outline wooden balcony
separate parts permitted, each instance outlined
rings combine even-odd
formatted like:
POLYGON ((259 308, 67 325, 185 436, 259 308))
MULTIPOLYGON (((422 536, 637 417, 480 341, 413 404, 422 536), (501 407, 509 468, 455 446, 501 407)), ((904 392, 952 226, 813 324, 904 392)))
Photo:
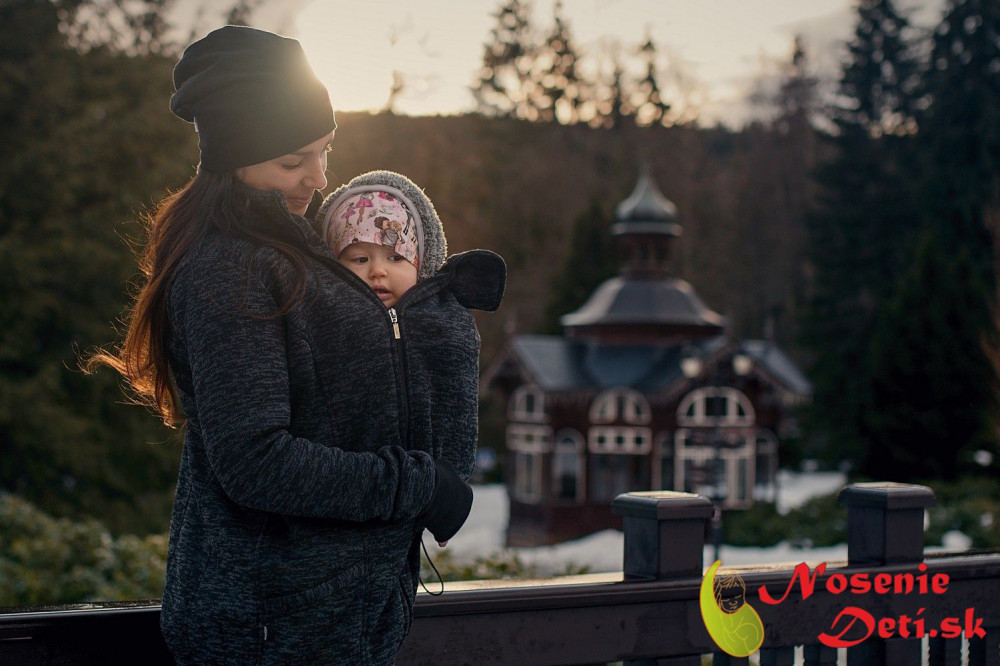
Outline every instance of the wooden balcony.
MULTIPOLYGON (((712 655, 713 665, 747 664, 751 661, 721 653, 705 628, 699 605, 705 526, 713 507, 705 498, 677 493, 634 493, 616 498, 612 509, 623 516, 625 535, 624 572, 533 581, 480 581, 450 584, 443 596, 418 595, 413 626, 399 657, 398 664, 601 664, 701 666, 703 656, 712 655)), ((755 660, 763 666, 837 664, 838 656, 850 666, 919 666, 925 656, 929 665, 1000 665, 1000 553, 923 556, 923 515, 935 499, 929 488, 898 484, 861 484, 845 488, 840 500, 848 506, 848 562, 828 562, 807 599, 797 582, 781 604, 763 603, 758 592, 764 586, 774 601, 788 590, 796 562, 727 569, 744 579, 747 601, 758 613, 764 625, 764 642, 755 660), (947 589, 942 593, 892 592, 857 594, 839 588, 846 581, 895 581, 894 576, 925 576, 925 582, 940 574, 947 575, 947 589), (829 647, 818 640, 821 633, 836 635, 848 625, 840 614, 848 607, 863 609, 876 623, 871 636, 846 649, 829 647), (899 618, 923 619, 924 638, 916 638, 913 623, 902 639, 899 618), (939 632, 944 618, 954 618, 965 634, 945 638, 939 632), (878 638, 880 629, 892 638, 878 638)), ((51 609, 25 609, 0 615, 0 664, 13 666, 47 664, 172 664, 159 632, 159 606, 153 601, 51 609)), ((867 631, 863 620, 843 632, 844 640, 860 638, 867 631)))

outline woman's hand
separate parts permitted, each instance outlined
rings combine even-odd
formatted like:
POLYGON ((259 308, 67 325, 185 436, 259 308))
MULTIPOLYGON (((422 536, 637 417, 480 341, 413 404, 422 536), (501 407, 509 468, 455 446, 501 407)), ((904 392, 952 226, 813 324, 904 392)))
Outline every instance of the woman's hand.
POLYGON ((473 499, 473 490, 455 471, 447 461, 440 459, 435 461, 436 472, 435 485, 429 503, 416 519, 417 524, 429 530, 437 543, 446 544, 459 530, 465 522, 470 512, 473 499))

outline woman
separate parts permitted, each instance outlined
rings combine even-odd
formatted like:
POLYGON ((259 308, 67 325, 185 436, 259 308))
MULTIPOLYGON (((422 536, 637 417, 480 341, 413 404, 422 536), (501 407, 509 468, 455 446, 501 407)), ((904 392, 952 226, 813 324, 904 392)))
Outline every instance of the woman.
POLYGON ((468 517, 472 491, 448 463, 432 459, 430 445, 408 429, 407 388, 396 381, 396 369, 405 362, 378 299, 359 291, 303 216, 326 182, 327 150, 336 127, 327 92, 313 75, 297 41, 253 29, 227 26, 190 45, 175 68, 172 110, 198 130, 201 161, 197 175, 180 191, 166 198, 155 212, 141 263, 148 280, 132 308, 126 340, 119 352, 94 358, 122 371, 138 394, 172 423, 186 416, 185 441, 172 521, 161 625, 166 640, 179 664, 390 663, 408 630, 414 593, 414 549, 424 526, 440 541, 447 541, 468 517), (361 376, 381 379, 345 392, 341 387, 361 376))

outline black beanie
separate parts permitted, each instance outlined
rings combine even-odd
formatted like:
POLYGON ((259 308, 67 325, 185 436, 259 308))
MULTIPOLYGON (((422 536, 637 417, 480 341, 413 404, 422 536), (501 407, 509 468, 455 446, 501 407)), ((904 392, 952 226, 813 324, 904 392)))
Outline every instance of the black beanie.
POLYGON ((211 172, 227 171, 263 162, 295 151, 319 139, 337 128, 327 90, 313 74, 298 41, 248 27, 226 26, 212 32, 189 46, 173 70, 175 89, 169 107, 180 118, 196 124, 201 154, 200 170, 211 172))

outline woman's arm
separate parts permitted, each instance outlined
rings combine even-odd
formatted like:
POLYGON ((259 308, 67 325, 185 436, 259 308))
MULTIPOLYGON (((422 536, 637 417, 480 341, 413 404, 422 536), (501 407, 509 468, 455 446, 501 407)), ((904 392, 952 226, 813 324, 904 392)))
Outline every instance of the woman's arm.
POLYGON ((341 519, 354 521, 412 519, 429 507, 438 474, 431 456, 419 451, 408 452, 397 446, 386 446, 375 452, 351 452, 294 436, 288 431, 291 414, 284 319, 272 316, 279 304, 258 278, 231 262, 221 261, 205 266, 192 266, 178 277, 172 300, 177 303, 178 319, 191 368, 196 416, 190 427, 197 427, 215 475, 224 491, 234 502, 255 509, 292 515, 341 519))

